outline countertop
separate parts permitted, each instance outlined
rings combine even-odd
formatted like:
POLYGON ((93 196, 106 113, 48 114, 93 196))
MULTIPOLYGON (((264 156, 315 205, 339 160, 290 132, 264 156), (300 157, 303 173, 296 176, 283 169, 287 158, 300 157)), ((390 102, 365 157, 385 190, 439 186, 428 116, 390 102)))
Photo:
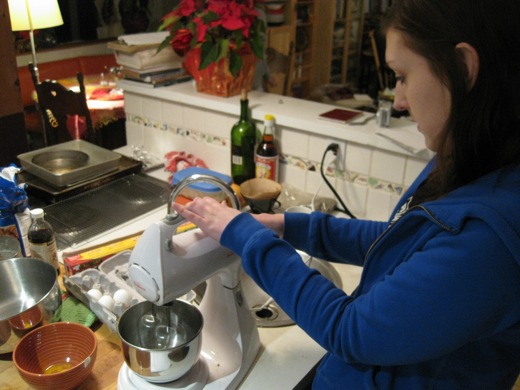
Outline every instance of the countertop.
MULTIPOLYGON (((261 348, 254 365, 239 388, 244 389, 253 389, 264 388, 285 390, 293 388, 322 357, 325 351, 296 325, 271 328, 259 328, 261 348), (275 371, 280 371, 279 375, 273 375, 275 371)), ((95 324, 93 328, 98 339, 98 348, 97 359, 92 373, 80 389, 85 390, 117 390, 117 377, 123 362, 120 339, 117 334, 111 332, 105 324, 95 324)), ((124 225, 110 231, 82 245, 86 247, 104 242, 141 231, 164 216, 166 212, 165 207, 153 211, 124 225)), ((30 387, 22 380, 12 362, 10 354, 0 355, 0 389, 29 389, 30 387)), ((357 286, 361 273, 361 267, 338 264, 333 264, 334 267, 340 276, 344 290, 350 292, 357 286)), ((154 177, 165 178, 166 173, 160 169, 150 173, 154 177)), ((82 248, 76 246, 75 250, 82 248)))

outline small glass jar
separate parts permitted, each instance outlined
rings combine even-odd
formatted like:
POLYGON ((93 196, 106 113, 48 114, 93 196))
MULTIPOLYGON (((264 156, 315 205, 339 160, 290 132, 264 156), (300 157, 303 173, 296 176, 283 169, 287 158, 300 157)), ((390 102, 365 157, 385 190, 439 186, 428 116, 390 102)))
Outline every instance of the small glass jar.
POLYGON ((386 100, 380 100, 378 105, 378 109, 376 115, 376 121, 379 127, 389 127, 390 123, 390 120, 392 112, 392 101, 386 100))

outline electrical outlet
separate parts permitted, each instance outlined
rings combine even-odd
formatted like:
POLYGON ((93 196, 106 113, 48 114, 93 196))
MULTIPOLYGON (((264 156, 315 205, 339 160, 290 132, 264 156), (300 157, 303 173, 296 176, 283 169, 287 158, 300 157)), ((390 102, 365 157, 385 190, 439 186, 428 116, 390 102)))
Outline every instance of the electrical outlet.
MULTIPOLYGON (((339 147, 337 154, 336 160, 334 162, 334 169, 338 170, 341 172, 345 170, 346 148, 346 142, 340 140, 328 138, 327 141, 327 145, 333 144, 333 143, 338 145, 339 147)), ((331 153, 333 152, 328 152, 331 153)))

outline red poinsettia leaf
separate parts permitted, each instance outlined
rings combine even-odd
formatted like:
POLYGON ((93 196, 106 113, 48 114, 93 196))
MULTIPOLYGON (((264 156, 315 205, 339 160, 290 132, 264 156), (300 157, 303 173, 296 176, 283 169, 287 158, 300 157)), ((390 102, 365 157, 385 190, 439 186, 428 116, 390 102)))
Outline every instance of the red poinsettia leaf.
POLYGON ((201 18, 195 18, 194 20, 195 26, 196 24, 197 38, 198 42, 202 42, 206 40, 205 38, 208 30, 209 26, 203 23, 203 19, 201 18))
POLYGON ((181 16, 187 17, 193 14, 197 9, 198 3, 197 5, 195 0, 182 0, 177 7, 173 12, 174 12, 181 16))
MULTIPOLYGON (((169 42, 175 51, 180 54, 184 53, 194 47, 201 47, 201 57, 200 70, 224 58, 228 58, 230 62, 230 70, 235 77, 243 64, 238 53, 246 42, 256 57, 262 58, 264 50, 263 46, 265 38, 265 25, 259 18, 259 13, 255 8, 255 0, 180 0, 174 10, 162 17, 161 29, 170 31, 169 42)), ((168 43, 161 43, 160 48, 164 48, 168 43)))

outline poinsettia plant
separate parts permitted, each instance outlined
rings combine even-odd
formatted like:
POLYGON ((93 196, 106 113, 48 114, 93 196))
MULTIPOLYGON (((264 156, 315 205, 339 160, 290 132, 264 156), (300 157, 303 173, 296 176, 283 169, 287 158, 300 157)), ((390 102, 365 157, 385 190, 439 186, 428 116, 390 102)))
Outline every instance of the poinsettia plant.
POLYGON ((177 54, 183 56, 194 47, 201 47, 201 59, 199 71, 224 58, 229 58, 229 70, 235 78, 242 66, 242 59, 238 52, 248 45, 257 58, 262 59, 264 51, 263 42, 263 36, 265 32, 265 26, 254 6, 254 0, 181 0, 179 4, 162 18, 162 23, 159 29, 170 31, 169 35, 161 44, 157 50, 161 50, 170 45, 177 54))

